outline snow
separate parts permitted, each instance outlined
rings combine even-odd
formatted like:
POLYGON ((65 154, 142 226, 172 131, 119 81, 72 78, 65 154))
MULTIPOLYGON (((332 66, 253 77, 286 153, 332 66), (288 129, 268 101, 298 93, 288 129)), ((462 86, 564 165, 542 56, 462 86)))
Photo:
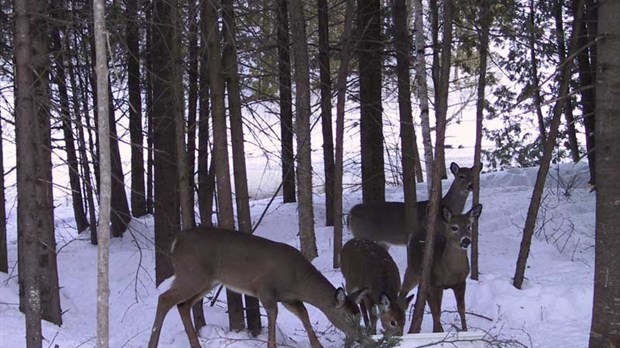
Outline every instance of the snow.
MULTIPOLYGON (((467 280, 466 303, 467 319, 470 329, 486 331, 502 342, 512 341, 528 347, 586 347, 588 343, 593 293, 595 212, 595 196, 586 185, 588 176, 587 163, 553 166, 547 184, 544 202, 528 262, 523 290, 515 289, 512 284, 523 226, 538 168, 513 168, 506 171, 481 174, 481 202, 484 206, 480 221, 480 281, 467 280)), ((110 347, 145 347, 149 339, 159 293, 168 286, 169 280, 156 289, 154 279, 153 218, 149 217, 132 221, 128 232, 122 239, 112 238, 110 261, 110 347)), ((70 200, 65 196, 57 194, 55 211, 61 303, 64 323, 61 327, 43 322, 44 346, 77 347, 94 347, 96 343, 96 283, 97 249, 90 244, 88 234, 76 234, 70 200)), ((245 332, 229 332, 223 291, 212 308, 208 305, 214 293, 208 294, 205 306, 207 325, 198 333, 203 347, 253 347, 266 345, 266 318, 262 312, 263 333, 255 338, 245 332)), ((0 272, 0 347, 25 347, 25 318, 19 310, 17 271, 15 266, 8 275, 0 272)), ((296 204, 281 204, 276 198, 257 231, 258 235, 299 247, 296 204)), ((324 227, 324 199, 320 193, 314 196, 316 232, 319 255, 312 263, 337 287, 344 283, 341 273, 332 268, 332 228, 324 227)), ((300 321, 281 306, 277 324, 277 342, 281 347, 308 347, 309 343, 300 321)), ((333 327, 320 311, 308 305, 311 322, 322 344, 327 347, 342 347, 345 336, 333 327)), ((178 312, 174 309, 168 313, 163 326, 159 347, 187 347, 188 343, 178 312)), ((9 262, 14 265, 17 259, 16 212, 14 208, 14 185, 7 190, 9 262)), ((453 324, 460 326, 453 294, 449 289, 444 295, 442 321, 446 331, 453 324)), ((391 247, 390 252, 403 274, 406 269, 405 247, 391 247)), ((267 206, 268 198, 251 201, 251 208, 255 222, 267 206)), ((345 193, 345 212, 361 200, 361 191, 345 193)), ((402 187, 389 187, 385 195, 391 200, 402 200, 402 187)), ((422 332, 430 332, 433 324, 427 307, 422 332)), ((426 183, 418 185, 419 199, 426 199, 426 183)), ((443 182, 444 193, 450 184, 451 178, 443 182)), ((345 229, 345 241, 352 237, 345 229)), ((457 160, 460 165, 471 165, 457 160)))

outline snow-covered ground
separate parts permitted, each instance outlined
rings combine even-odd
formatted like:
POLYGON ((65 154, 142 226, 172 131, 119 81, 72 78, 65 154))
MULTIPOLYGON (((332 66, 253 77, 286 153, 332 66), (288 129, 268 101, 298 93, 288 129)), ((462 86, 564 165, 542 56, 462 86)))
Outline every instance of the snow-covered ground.
MULTIPOLYGON (((466 298, 467 319, 471 330, 484 330, 505 343, 512 340, 528 347, 586 347, 590 328, 593 286, 595 211, 595 196, 587 187, 587 165, 582 163, 577 165, 567 164, 561 166, 559 180, 557 168, 552 167, 539 223, 542 227, 533 241, 523 290, 517 290, 512 284, 522 231, 537 169, 515 169, 481 175, 481 201, 484 207, 480 221, 480 281, 468 280, 466 298)), ((110 347, 145 347, 149 338, 159 292, 154 282, 153 220, 149 217, 133 221, 129 232, 121 239, 114 239, 111 244, 110 347)), ((69 198, 57 195, 55 212, 58 247, 58 263, 63 323, 61 327, 43 322, 44 346, 75 347, 94 347, 96 332, 96 247, 91 245, 86 234, 76 235, 69 198)), ((19 311, 17 272, 16 267, 8 274, 0 273, 0 347, 25 347, 25 319, 19 311)), ((249 347, 264 346, 267 338, 266 332, 254 338, 246 332, 236 333, 228 332, 225 296, 223 292, 213 307, 204 306, 208 325, 200 331, 202 347, 249 347)), ((257 231, 257 235, 298 246, 296 204, 282 204, 276 198, 257 231)), ((341 272, 332 268, 332 229, 323 226, 325 212, 322 195, 314 196, 317 244, 320 256, 312 262, 336 287, 344 283, 341 272)), ((309 343, 301 323, 283 307, 279 312, 277 327, 277 341, 282 347, 308 347, 309 343)), ((322 344, 327 347, 342 347, 344 335, 334 328, 320 311, 308 305, 312 323, 322 344)), ((177 311, 173 310, 166 316, 159 347, 187 347, 188 343, 177 311)), ((8 243, 10 263, 14 266, 17 256, 15 212, 13 203, 14 187, 8 190, 8 243)), ((445 329, 459 322, 452 291, 445 291, 442 318, 445 329)), ((405 247, 391 247, 390 252, 403 274, 406 262, 405 247)), ((268 198, 250 202, 255 220, 266 209, 268 198)), ((345 211, 361 201, 361 193, 353 192, 345 195, 345 211)), ((402 188, 389 188, 387 193, 388 200, 402 200, 402 188)), ((424 317, 423 332, 431 332, 431 318, 429 312, 424 317)), ((426 184, 420 184, 417 191, 420 199, 426 198, 426 184)), ((444 192, 450 184, 451 178, 443 182, 444 192)), ((352 237, 345 230, 345 240, 352 237)))

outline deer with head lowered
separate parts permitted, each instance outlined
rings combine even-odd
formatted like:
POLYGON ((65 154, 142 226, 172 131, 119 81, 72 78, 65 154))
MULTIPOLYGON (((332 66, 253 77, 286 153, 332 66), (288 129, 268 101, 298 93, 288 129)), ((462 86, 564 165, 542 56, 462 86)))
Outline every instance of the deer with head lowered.
POLYGON ((367 239, 351 239, 344 245, 340 254, 341 269, 346 282, 346 291, 353 292, 368 288, 360 303, 361 311, 366 328, 370 328, 370 334, 376 334, 376 327, 377 317, 373 307, 378 306, 379 317, 384 331, 395 335, 402 335, 406 317, 405 313, 412 296, 401 300, 398 295, 401 287, 400 273, 395 263, 387 250, 375 242, 367 239))
POLYGON ((221 284, 233 291, 257 297, 264 307, 268 318, 268 347, 272 348, 276 346, 276 320, 279 302, 299 318, 307 332, 312 347, 322 347, 312 328, 304 302, 311 304, 323 312, 332 324, 349 336, 356 335, 356 321, 359 322, 359 309, 356 302, 364 295, 367 289, 361 289, 355 294, 347 296, 342 288, 336 288, 296 249, 291 246, 241 232, 216 228, 200 227, 179 232, 172 244, 170 253, 174 269, 174 279, 169 289, 159 296, 156 314, 149 343, 149 348, 157 347, 163 322, 168 311, 176 304, 192 348, 199 348, 200 346, 190 315, 191 306, 217 285, 221 284))
MULTIPOLYGON (((452 289, 456 298, 457 308, 461 321, 462 330, 467 332, 464 297, 466 286, 466 279, 470 271, 467 249, 471 243, 471 230, 474 223, 479 217, 482 211, 482 205, 478 204, 463 215, 453 215, 449 207, 441 206, 441 221, 438 221, 437 226, 430 282, 427 301, 430 307, 432 315, 434 332, 444 332, 440 321, 443 293, 444 289, 452 289)), ((404 298, 413 288, 419 284, 422 274, 425 235, 411 236, 408 246, 408 263, 399 297, 404 298)))
MULTIPOLYGON (((350 211, 347 218, 347 224, 355 238, 368 239, 378 242, 387 248, 391 245, 406 245, 411 232, 406 226, 404 202, 374 202, 355 205, 350 211)), ((447 207, 457 215, 462 212, 469 194, 472 189, 474 171, 482 168, 482 166, 460 167, 453 161, 449 167, 455 178, 448 191, 442 199, 440 204, 447 207)), ((418 225, 421 230, 425 230, 429 200, 417 202, 418 212, 418 225)))

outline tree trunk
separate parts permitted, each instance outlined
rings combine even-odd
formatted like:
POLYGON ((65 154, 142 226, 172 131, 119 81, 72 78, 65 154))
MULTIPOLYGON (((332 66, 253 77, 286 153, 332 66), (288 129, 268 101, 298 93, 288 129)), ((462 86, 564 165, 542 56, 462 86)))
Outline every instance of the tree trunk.
POLYGON ((345 21, 341 42, 340 63, 336 83, 337 103, 335 155, 334 182, 334 232, 333 255, 333 268, 340 268, 340 252, 342 248, 343 216, 343 187, 342 183, 343 171, 343 155, 344 151, 343 147, 345 109, 347 78, 349 71, 354 8, 355 3, 354 0, 346 0, 345 21))
POLYGON ((129 124, 131 148, 131 211, 134 217, 140 217, 147 214, 145 194, 144 164, 143 151, 142 114, 142 107, 140 79, 140 60, 139 33, 138 0, 128 0, 126 3, 126 31, 127 57, 127 78, 129 106, 129 124))
MULTIPOLYGON (((207 36, 207 46, 209 54, 208 67, 209 71, 210 91, 213 121, 213 153, 215 164, 218 210, 218 226, 227 229, 234 229, 234 222, 232 196, 227 139, 227 130, 225 108, 225 88, 222 71, 220 48, 220 34, 218 28, 218 20, 217 9, 213 3, 205 1, 205 19, 208 31, 202 34, 207 36)), ((243 307, 241 296, 227 289, 227 296, 229 316, 229 325, 231 330, 240 331, 244 329, 243 307)))
POLYGON ((358 24, 360 41, 358 48, 361 120, 360 124, 362 180, 362 191, 364 203, 385 201, 385 181, 383 152, 382 109, 381 91, 382 81, 382 57, 381 52, 383 48, 380 31, 381 25, 381 2, 377 0, 358 0, 358 24))
POLYGON ((278 68, 279 90, 280 119, 282 150, 282 170, 283 192, 283 203, 291 203, 296 201, 295 188, 295 170, 294 166, 293 131, 292 92, 289 41, 289 28, 287 0, 277 0, 277 18, 278 68))
POLYGON ((4 171, 3 159, 4 159, 3 151, 2 134, 2 127, 0 123, 0 173, 3 177, 0 177, 0 272, 8 273, 8 260, 7 241, 6 218, 5 194, 4 171))
MULTIPOLYGON (((480 62, 479 67, 478 84, 476 110, 476 138, 474 152, 474 166, 481 166, 474 169, 473 182, 473 198, 472 207, 480 203, 480 172, 482 164, 481 157, 481 148, 483 127, 484 111, 486 103, 486 98, 485 91, 487 83, 486 77, 489 42, 489 32, 492 21, 492 15, 489 10, 490 5, 488 1, 483 1, 480 7, 479 22, 479 40, 478 49, 480 62)), ((479 280, 479 266, 478 262, 479 250, 479 229, 478 220, 475 220, 472 227, 471 264, 471 279, 475 280, 479 280)))
POLYGON ((97 347, 107 348, 109 344, 109 254, 110 232, 110 214, 112 186, 112 172, 110 134, 109 114, 108 89, 108 72, 106 52, 105 5, 105 0, 94 0, 94 30, 96 49, 96 80, 97 86, 98 111, 99 118, 98 122, 99 128, 100 191, 100 198, 98 230, 97 234, 98 240, 97 275, 97 347))
MULTIPOLYGON (((596 46, 589 46, 589 48, 581 51, 577 56, 580 87, 581 91, 580 93, 586 144, 587 155, 590 173, 590 184, 595 186, 595 165, 596 161, 595 138, 595 96, 596 86, 593 81, 596 81, 596 46)), ((586 47, 596 40, 597 33, 597 5, 595 5, 594 0, 585 0, 585 11, 583 6, 577 7, 578 0, 573 0, 573 17, 576 17, 580 12, 584 17, 581 28, 583 35, 579 35, 578 47, 586 47)))
POLYGON ((153 121, 153 110, 154 105, 153 96, 153 85, 154 81, 153 70, 153 53, 151 52, 153 48, 153 36, 152 32, 153 26, 153 10, 154 6, 151 1, 145 6, 146 32, 146 50, 144 50, 144 58, 146 67, 145 78, 146 82, 145 91, 146 102, 147 140, 146 182, 146 208, 148 213, 154 214, 154 190, 153 186, 154 166, 154 143, 153 138, 154 134, 153 121))
POLYGON ((298 205, 300 244, 301 252, 307 259, 311 260, 318 256, 314 228, 314 218, 312 192, 313 188, 312 183, 311 151, 310 122, 311 107, 310 102, 309 63, 305 20, 303 10, 303 4, 301 0, 291 0, 289 10, 293 43, 295 68, 295 80, 296 84, 295 103, 296 114, 297 160, 297 172, 299 207, 298 205))
POLYGON ((394 17, 396 54, 397 64, 396 70, 398 78, 398 99, 400 119, 400 133, 401 141, 404 195, 406 224, 408 230, 413 231, 417 234, 418 228, 417 224, 418 218, 415 172, 415 157, 416 139, 412 113, 410 75, 409 69, 410 65, 410 44, 412 40, 409 37, 407 25, 407 7, 406 0, 394 0, 392 13, 394 17))
POLYGON ((537 117, 538 125, 540 136, 540 144, 545 144, 547 136, 543 113, 542 112, 542 98, 540 94, 540 84, 538 74, 538 64, 536 42, 538 39, 535 33, 536 29, 535 12, 536 11, 535 0, 530 0, 529 7, 529 31, 528 40, 531 64, 531 72, 530 70, 531 77, 533 102, 537 117))
MULTIPOLYGON (((444 160, 442 157, 445 138, 446 120, 448 104, 448 94, 450 70, 452 37, 452 22, 453 4, 451 0, 445 0, 444 4, 441 67, 439 78, 439 90, 437 94, 438 98, 436 108, 436 119, 437 123, 435 148, 436 152, 434 161, 431 185, 431 189, 429 194, 430 200, 427 219, 427 227, 423 263, 422 267, 423 271, 419 286, 415 304, 413 317, 409 333, 419 333, 425 308, 432 266, 436 231, 436 223, 439 216, 441 195, 442 197, 441 178, 442 170, 445 170, 444 160)), ((408 250, 412 249, 408 246, 408 250)))
POLYGON ((420 104, 422 134, 428 191, 429 193, 431 189, 431 181, 433 157, 433 151, 429 115, 429 103, 426 68, 425 51, 425 46, 423 17, 423 5, 422 0, 415 0, 415 32, 416 62, 416 83, 418 90, 418 96, 420 104))
MULTIPOLYGON (((65 149, 67 156, 67 163, 69 170, 69 181, 71 189, 72 204, 78 233, 86 229, 89 225, 85 212, 82 195, 76 151, 71 119, 65 71, 65 51, 62 47, 60 37, 60 30, 57 25, 52 28, 52 49, 56 58, 55 62, 55 73, 52 78, 57 86, 59 97, 59 112, 62 122, 62 127, 65 143, 65 149)), ((64 10, 59 2, 54 2, 54 17, 57 19, 64 10)))
MULTIPOLYGON (((518 258, 515 272, 513 284, 516 288, 521 289, 523 283, 527 259, 530 251, 531 241, 534 231, 544 188, 545 180, 547 176, 553 151, 555 147, 562 112, 562 106, 568 95, 571 74, 572 60, 561 62, 561 82, 557 100, 553 108, 552 115, 553 115, 547 140, 544 144, 543 153, 528 212, 525 224, 518 258)), ((575 18, 572 27, 572 32, 569 44, 568 57, 571 57, 577 48, 577 40, 580 31, 582 16, 580 12, 575 18)), ((579 3, 583 4, 583 0, 579 0, 579 3)))
POLYGON ((334 168, 334 150, 332 124, 331 83, 331 75, 329 50, 329 33, 328 10, 327 0, 317 0, 318 14, 318 39, 319 51, 318 58, 320 73, 321 112, 323 143, 324 174, 325 182, 326 226, 333 226, 334 222, 333 202, 334 198, 333 196, 334 180, 333 176, 334 168))
POLYGON ((20 288, 20 308, 26 315, 26 337, 27 347, 41 347, 42 342, 41 329, 41 318, 58 325, 62 325, 56 257, 56 246, 54 229, 51 164, 50 101, 47 72, 49 67, 47 39, 49 28, 43 17, 38 14, 47 11, 46 2, 18 1, 14 2, 15 20, 14 40, 15 44, 15 118, 17 162, 17 187, 18 269, 20 288))
MULTIPOLYGON (((252 233, 251 211, 250 211, 246 164, 245 160, 243 120, 241 110, 241 93, 239 85, 239 76, 237 62, 235 19, 232 0, 222 0, 223 31, 224 43, 225 43, 222 56, 222 63, 226 77, 230 115, 230 120, 234 178, 235 186, 235 194, 239 232, 252 233)), ((258 298, 251 296, 245 295, 246 315, 247 326, 254 337, 261 333, 261 323, 258 298)))
POLYGON ((163 0, 156 0, 153 4, 153 20, 151 57, 153 66, 153 107, 150 111, 153 124, 154 165, 154 213, 156 260, 156 284, 158 285, 173 274, 173 270, 169 254, 171 243, 179 228, 179 199, 176 185, 178 181, 177 172, 176 123, 178 108, 175 104, 179 101, 173 91, 181 86, 174 86, 176 69, 176 57, 178 44, 176 12, 179 4, 175 1, 163 0))
POLYGON ((606 34, 598 43, 598 66, 600 72, 597 79, 596 118, 596 137, 599 144, 605 144, 598 148, 596 168, 596 229, 594 297, 589 347, 617 347, 620 340, 620 333, 617 329, 620 325, 620 289, 617 285, 620 278, 620 266, 619 262, 620 240, 617 234, 620 217, 618 213, 618 197, 620 197, 620 185, 617 180, 618 158, 620 158, 620 139, 617 134, 620 129, 620 90, 616 87, 620 77, 620 26, 616 23, 620 14, 620 2, 608 2, 599 2, 599 13, 598 32, 606 34))

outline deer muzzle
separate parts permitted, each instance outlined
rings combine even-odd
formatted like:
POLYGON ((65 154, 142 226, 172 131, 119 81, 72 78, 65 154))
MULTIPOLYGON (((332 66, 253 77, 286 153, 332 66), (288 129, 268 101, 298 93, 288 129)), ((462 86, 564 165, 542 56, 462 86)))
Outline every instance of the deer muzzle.
POLYGON ((462 237, 460 241, 460 244, 463 249, 467 249, 471 243, 471 239, 468 237, 462 237))

